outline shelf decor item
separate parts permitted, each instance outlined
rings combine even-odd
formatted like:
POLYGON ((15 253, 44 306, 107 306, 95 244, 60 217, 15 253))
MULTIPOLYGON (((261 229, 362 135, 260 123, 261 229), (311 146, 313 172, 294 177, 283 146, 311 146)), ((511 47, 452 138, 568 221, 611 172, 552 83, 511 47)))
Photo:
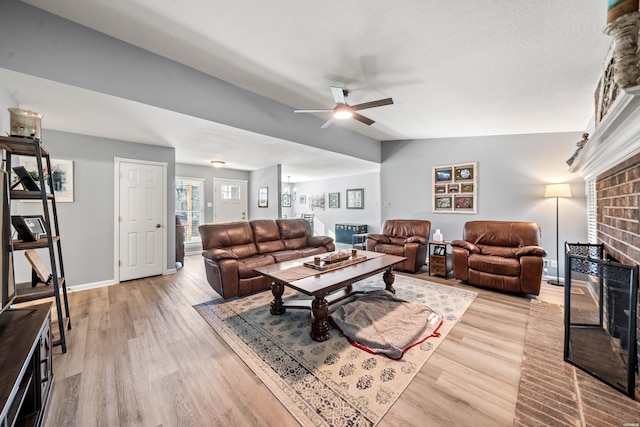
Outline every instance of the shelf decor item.
POLYGON ((443 213, 464 213, 473 214, 477 213, 477 187, 478 167, 477 162, 471 162, 449 165, 442 165, 433 167, 432 182, 433 186, 432 195, 432 212, 443 213))

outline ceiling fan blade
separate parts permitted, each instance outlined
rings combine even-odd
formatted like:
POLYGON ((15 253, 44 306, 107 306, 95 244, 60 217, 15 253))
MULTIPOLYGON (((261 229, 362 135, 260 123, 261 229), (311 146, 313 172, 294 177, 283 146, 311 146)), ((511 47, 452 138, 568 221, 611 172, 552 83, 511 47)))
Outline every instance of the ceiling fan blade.
POLYGON ((339 87, 336 87, 332 86, 331 89, 333 97, 336 103, 342 104, 346 104, 345 98, 344 96, 344 92, 343 88, 339 87))
POLYGON ((361 122, 367 125, 371 125, 376 122, 375 121, 368 118, 359 114, 354 112, 352 116, 352 118, 361 122))
POLYGON ((363 103, 351 106, 351 107, 354 111, 372 108, 387 105, 393 104, 393 102, 392 98, 388 98, 384 99, 380 99, 380 100, 363 103))
POLYGON ((321 128, 326 128, 330 126, 335 120, 334 116, 333 118, 332 116, 330 119, 321 126, 321 128))
POLYGON ((327 112, 333 112, 333 109, 298 109, 293 111, 295 112, 293 113, 308 113, 327 112))

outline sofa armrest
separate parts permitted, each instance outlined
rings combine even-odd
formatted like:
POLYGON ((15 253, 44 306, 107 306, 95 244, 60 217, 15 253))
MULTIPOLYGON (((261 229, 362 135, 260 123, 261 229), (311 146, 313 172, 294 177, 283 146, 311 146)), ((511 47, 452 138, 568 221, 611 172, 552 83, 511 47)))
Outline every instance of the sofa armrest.
POLYGON ((470 252, 479 254, 481 253, 481 249, 476 245, 470 242, 462 240, 452 240, 451 245, 455 247, 459 247, 467 250, 470 252))
POLYGON ((427 244, 427 240, 425 237, 421 236, 413 236, 406 238, 404 242, 405 244, 410 243, 416 243, 421 245, 425 245, 427 244))
POLYGON ((377 234, 368 234, 366 239, 370 239, 380 243, 388 244, 392 242, 391 241, 389 237, 385 235, 377 234))
POLYGON ((216 261, 224 259, 238 259, 238 256, 232 252, 224 249, 218 248, 214 248, 206 250, 202 251, 202 256, 213 261, 216 261))
POLYGON ((543 257, 547 256, 547 253, 542 247, 538 246, 523 246, 525 247, 518 248, 515 252, 515 256, 519 258, 519 257, 527 255, 532 256, 539 256, 543 257))
POLYGON ((332 238, 328 236, 309 236, 307 239, 307 245, 313 247, 327 246, 329 244, 333 242, 333 238, 332 238))

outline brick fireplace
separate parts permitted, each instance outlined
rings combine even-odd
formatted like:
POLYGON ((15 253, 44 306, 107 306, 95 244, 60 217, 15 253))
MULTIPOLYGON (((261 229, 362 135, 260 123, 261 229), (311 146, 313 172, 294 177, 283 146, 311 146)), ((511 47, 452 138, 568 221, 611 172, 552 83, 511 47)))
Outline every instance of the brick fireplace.
MULTIPOLYGON (((592 130, 590 139, 572 165, 570 171, 579 173, 587 182, 595 181, 595 195, 591 194, 590 198, 595 196, 596 212, 597 242, 604 244, 606 255, 623 264, 640 265, 640 86, 623 89, 596 128, 592 130)), ((636 356, 640 366, 640 298, 638 298, 636 313, 636 356)), ((640 395, 640 378, 636 377, 636 400, 640 395)))

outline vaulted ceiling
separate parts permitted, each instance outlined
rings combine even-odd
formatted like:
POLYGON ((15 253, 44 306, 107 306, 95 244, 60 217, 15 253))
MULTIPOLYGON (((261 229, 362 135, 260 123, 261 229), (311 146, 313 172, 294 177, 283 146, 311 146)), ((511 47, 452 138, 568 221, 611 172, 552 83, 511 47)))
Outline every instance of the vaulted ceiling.
MULTIPOLYGON (((593 113, 593 94, 611 39, 602 33, 606 16, 605 2, 539 0, 534 2, 495 0, 490 1, 380 0, 328 1, 265 0, 252 2, 199 0, 180 2, 172 0, 28 0, 24 2, 290 106, 292 116, 295 108, 325 109, 335 106, 329 87, 338 86, 349 90, 348 103, 354 104, 392 96, 394 104, 360 112, 376 122, 371 127, 350 119, 335 124, 381 141, 387 140, 573 131, 584 131, 593 113)), ((310 157, 317 161, 326 155, 327 175, 338 175, 352 159, 272 138, 166 111, 150 113, 151 107, 49 82, 41 82, 1 69, 0 80, 23 105, 42 110, 59 97, 91 97, 97 123, 74 123, 50 117, 46 124, 50 128, 134 141, 175 146, 177 162, 202 164, 219 157, 237 168, 250 170, 281 162, 286 173, 306 180, 304 159, 310 157), (195 152, 177 136, 166 135, 187 126, 212 127, 211 153, 195 152), (286 159, 273 158, 280 144, 287 146, 287 152, 302 159, 287 171, 286 159), (239 155, 230 140, 256 141, 259 147, 239 155), (26 89, 37 84, 47 85, 54 95, 47 101, 26 89), (130 114, 118 114, 119 129, 99 123, 99 118, 119 110, 130 114), (154 142, 144 140, 145 129, 161 129, 154 142), (159 133, 167 136, 166 141, 156 141, 159 133)), ((355 161, 353 172, 366 172, 377 168, 370 162, 355 161)), ((317 113, 319 126, 329 117, 328 113, 317 113)))

